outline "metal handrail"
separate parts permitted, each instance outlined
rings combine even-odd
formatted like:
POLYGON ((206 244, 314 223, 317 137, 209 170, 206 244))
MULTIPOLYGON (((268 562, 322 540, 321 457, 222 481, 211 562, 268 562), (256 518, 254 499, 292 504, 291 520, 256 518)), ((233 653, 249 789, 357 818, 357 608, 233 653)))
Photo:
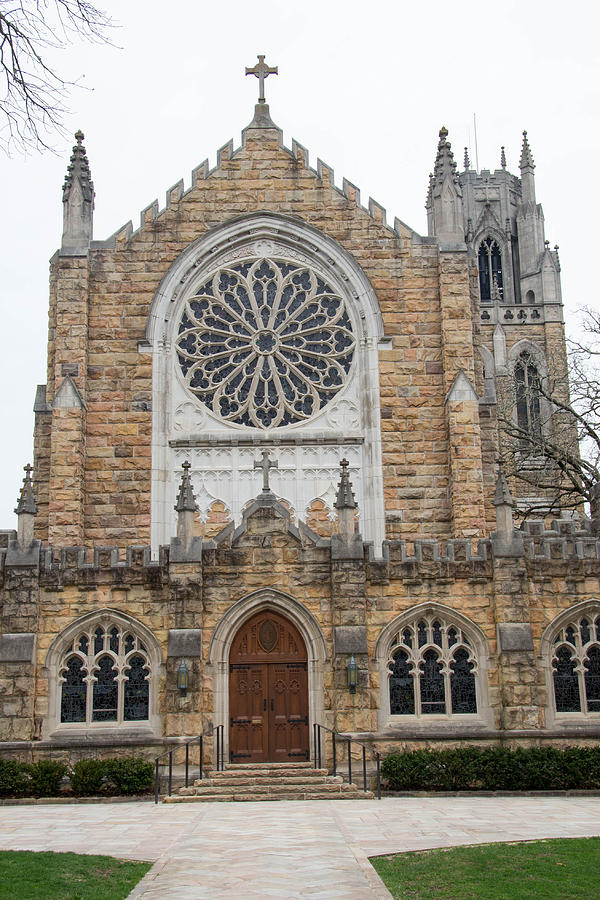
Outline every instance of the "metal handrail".
POLYGON ((363 789, 367 793, 367 777, 366 754, 367 748, 374 754, 376 762, 377 784, 377 799, 381 799, 381 754, 362 741, 348 737, 336 731, 318 723, 313 723, 314 768, 321 768, 322 758, 321 745, 322 747, 321 734, 322 730, 332 735, 332 751, 333 775, 337 776, 337 742, 347 742, 348 783, 352 783, 352 767, 351 744, 358 744, 362 749, 363 789))
POLYGON ((154 761, 155 765, 155 804, 159 803, 159 785, 160 781, 159 766, 159 761, 168 755, 169 759, 168 766, 168 795, 170 796, 172 792, 173 760, 173 754, 185 746, 185 788, 189 786, 189 774, 190 770, 189 751, 190 746, 198 741, 199 749, 199 780, 203 779, 203 766, 204 738, 211 736, 216 732, 216 770, 221 772, 224 768, 224 725, 215 726, 210 725, 201 735, 195 736, 184 743, 180 743, 156 757, 154 761))

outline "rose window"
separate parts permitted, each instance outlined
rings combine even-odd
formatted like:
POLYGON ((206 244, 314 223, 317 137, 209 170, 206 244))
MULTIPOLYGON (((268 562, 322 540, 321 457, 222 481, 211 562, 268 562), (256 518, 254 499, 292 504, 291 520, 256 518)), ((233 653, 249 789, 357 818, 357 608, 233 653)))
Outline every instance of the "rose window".
POLYGON ((216 415, 233 423, 264 428, 280 427, 309 419, 327 404, 345 383, 353 358, 355 339, 343 299, 318 274, 304 266, 266 258, 219 269, 186 304, 181 317, 175 345, 180 368, 187 388, 216 415))

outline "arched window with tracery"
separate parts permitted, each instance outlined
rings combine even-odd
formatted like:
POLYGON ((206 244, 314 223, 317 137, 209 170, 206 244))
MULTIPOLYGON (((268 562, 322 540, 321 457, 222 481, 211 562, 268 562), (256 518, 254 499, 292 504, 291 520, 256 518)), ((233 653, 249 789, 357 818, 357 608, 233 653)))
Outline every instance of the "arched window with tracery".
POLYGON ((530 353, 524 351, 518 358, 514 368, 514 375, 517 425, 525 440, 540 439, 542 435, 540 407, 540 378, 538 368, 530 353))
POLYGON ((600 713, 600 609, 594 613, 582 613, 566 623, 556 632, 552 640, 552 674, 555 709, 557 714, 566 713, 600 713))
POLYGON ((480 287, 480 297, 482 301, 490 301, 494 299, 503 299, 502 255, 499 245, 492 237, 488 236, 480 243, 478 254, 479 281, 480 287))
POLYGON ((62 651, 59 667, 60 701, 60 723, 110 723, 143 722, 149 720, 150 706, 150 655, 144 641, 131 629, 122 623, 104 622, 81 628, 62 651))
POLYGON ((392 637, 388 661, 390 712, 392 716, 414 715, 419 716, 439 715, 450 716, 478 714, 477 689, 478 666, 472 642, 459 624, 444 616, 432 612, 418 615, 407 623, 392 637))

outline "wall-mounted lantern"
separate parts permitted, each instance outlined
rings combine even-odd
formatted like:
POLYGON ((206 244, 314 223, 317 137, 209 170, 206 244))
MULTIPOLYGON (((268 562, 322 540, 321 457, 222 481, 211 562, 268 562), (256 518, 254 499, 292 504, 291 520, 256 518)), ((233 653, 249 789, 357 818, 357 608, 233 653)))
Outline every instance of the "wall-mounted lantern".
POLYGON ((353 654, 347 666, 347 682, 350 693, 355 695, 358 682, 358 667, 353 654))
POLYGON ((182 697, 186 696, 189 685, 189 669, 184 659, 182 657, 177 669, 177 687, 182 697))

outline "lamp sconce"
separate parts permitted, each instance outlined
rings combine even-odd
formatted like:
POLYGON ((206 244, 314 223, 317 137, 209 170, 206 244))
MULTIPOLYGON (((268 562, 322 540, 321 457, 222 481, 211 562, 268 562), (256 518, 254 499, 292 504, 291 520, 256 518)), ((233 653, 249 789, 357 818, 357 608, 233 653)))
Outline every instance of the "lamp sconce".
POLYGON ((177 669, 177 687, 182 697, 186 697, 189 684, 189 673, 190 671, 186 663, 185 659, 182 658, 177 669))
POLYGON ((356 692, 358 681, 358 667, 353 654, 347 666, 347 682, 350 694, 355 694, 356 692))

